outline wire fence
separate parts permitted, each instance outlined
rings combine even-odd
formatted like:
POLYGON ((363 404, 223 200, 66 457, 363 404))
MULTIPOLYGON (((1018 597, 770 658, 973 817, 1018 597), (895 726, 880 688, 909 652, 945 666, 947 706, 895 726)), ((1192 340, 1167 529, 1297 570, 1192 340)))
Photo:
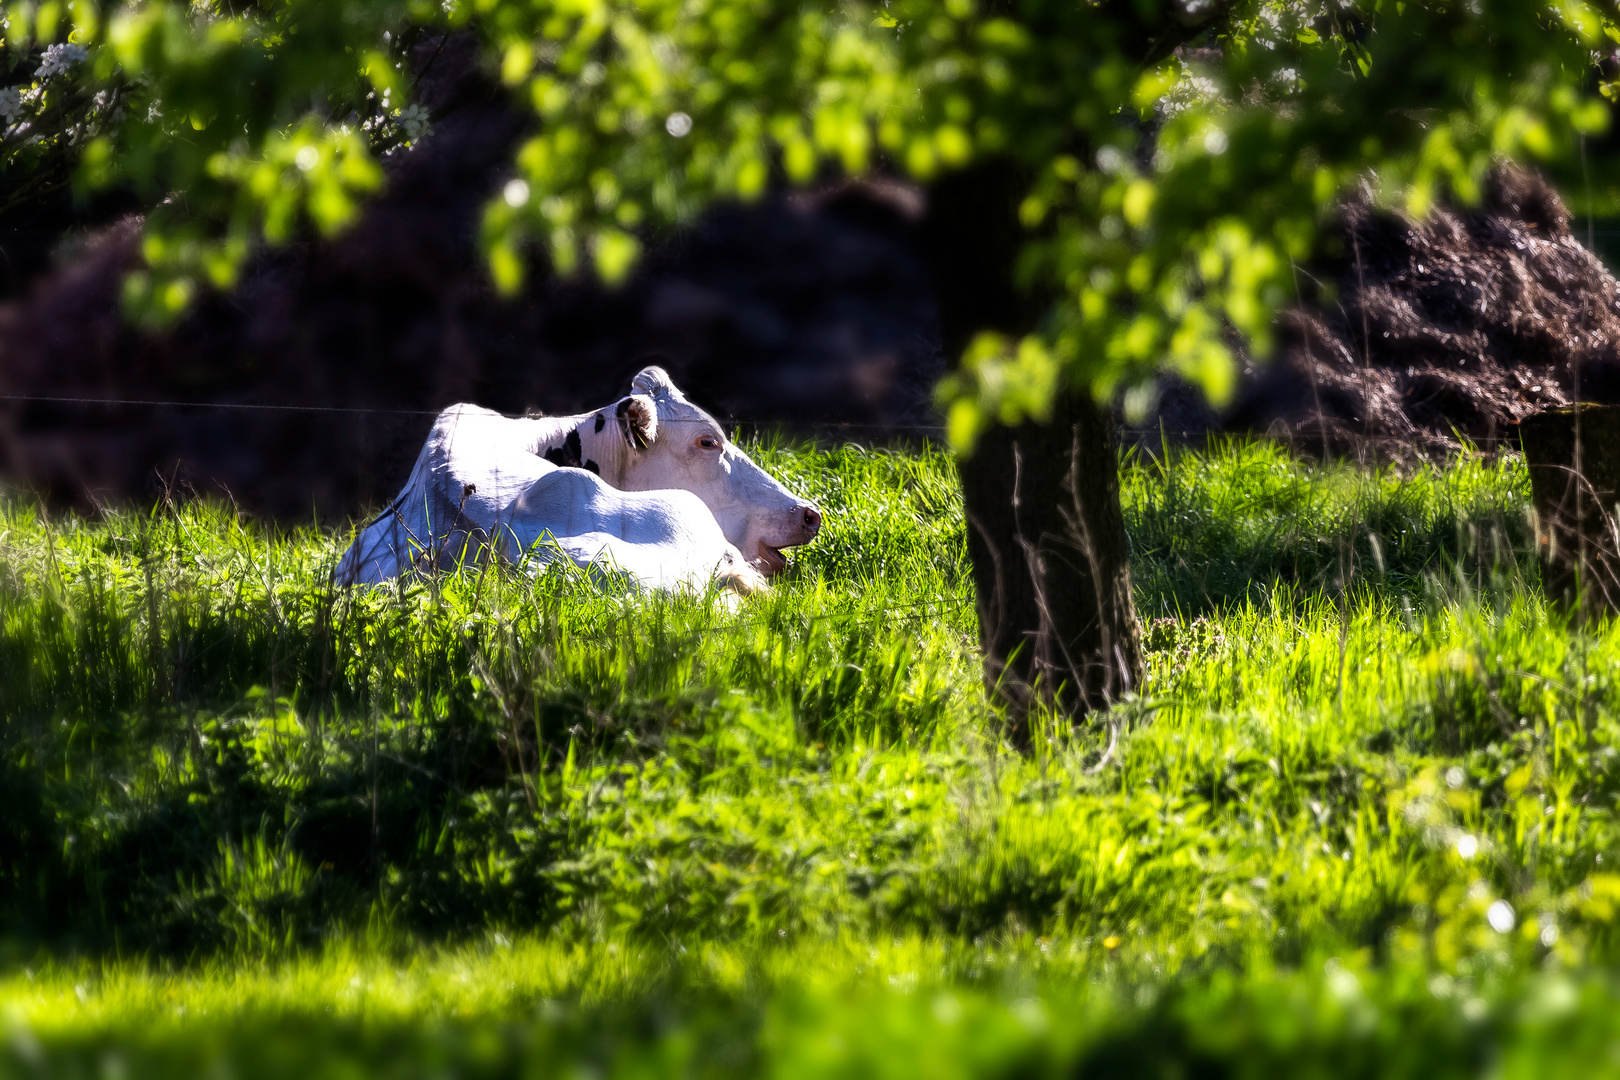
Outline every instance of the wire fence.
MULTIPOLYGON (((413 417, 439 417, 445 409, 418 409, 378 406, 331 406, 234 402, 203 402, 172 399, 153 399, 9 394, 0 394, 0 402, 84 407, 131 408, 168 408, 208 411, 367 415, 413 417)), ((758 418, 728 416, 716 418, 726 424, 759 429, 792 428, 912 433, 943 437, 945 430, 944 424, 876 421, 797 420, 790 417, 758 418)), ((698 423, 702 421, 660 418, 659 423, 698 423)))
POLYGON ((275 404, 228 402, 201 402, 176 400, 0 394, 0 402, 83 406, 173 408, 218 411, 390 415, 431 417, 440 415, 440 410, 407 409, 384 407, 325 406, 298 404, 275 404))
MULTIPOLYGON (((227 412, 417 417, 440 417, 446 410, 374 406, 333 406, 245 402, 206 402, 185 400, 12 394, 0 394, 0 403, 52 405, 91 408, 163 408, 227 412)), ((918 435, 942 441, 948 433, 942 422, 801 420, 790 416, 768 417, 724 416, 715 418, 727 426, 757 430, 869 432, 877 434, 918 435)), ((1134 443, 1162 437, 1183 442, 1213 437, 1250 435, 1286 439, 1301 445, 1321 437, 1321 426, 1338 419, 1321 415, 1304 418, 1292 427, 1260 430, 1226 428, 1218 424, 1190 428, 1120 422, 1120 434, 1134 443)), ((1442 444, 1489 451, 1520 446, 1518 431, 1492 434, 1471 434, 1452 429, 1450 437, 1429 431, 1383 434, 1339 430, 1331 434, 1336 443, 1368 447, 1433 448, 1442 444)), ((703 421, 659 418, 659 424, 699 423, 703 421)))

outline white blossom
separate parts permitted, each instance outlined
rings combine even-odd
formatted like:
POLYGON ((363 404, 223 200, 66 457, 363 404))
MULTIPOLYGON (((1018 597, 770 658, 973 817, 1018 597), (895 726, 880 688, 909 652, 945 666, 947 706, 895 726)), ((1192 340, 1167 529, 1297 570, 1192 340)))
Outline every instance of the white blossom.
POLYGON ((1125 156, 1118 148, 1111 146, 1104 146, 1096 155, 1098 168, 1107 173, 1114 174, 1120 173, 1127 167, 1128 162, 1125 156))
POLYGON ((125 117, 125 112, 122 102, 112 90, 104 89, 99 91, 94 95, 93 102, 94 111, 114 122, 120 121, 125 117))
POLYGON ((1195 105, 1212 105, 1223 99, 1220 87, 1216 80, 1203 76, 1186 74, 1160 99, 1159 106, 1165 116, 1173 116, 1195 105))
POLYGON ((414 142, 424 137, 430 130, 430 113, 424 106, 414 103, 405 107, 398 115, 397 122, 408 139, 414 142))
POLYGON ((693 125, 692 119, 687 113, 678 111, 669 115, 665 123, 666 131, 672 136, 679 138, 685 137, 691 132, 693 125))
POLYGON ((1268 39, 1272 43, 1281 40, 1284 35, 1281 13, 1276 7, 1262 7, 1258 13, 1260 21, 1264 23, 1271 34, 1257 33, 1257 37, 1264 41, 1268 39))
POLYGON ((35 74, 36 78, 47 79, 66 72, 73 66, 84 61, 87 57, 87 51, 83 46, 72 43, 49 45, 45 51, 42 62, 35 74))
POLYGON ((15 123, 24 113, 23 95, 20 90, 14 87, 8 87, 0 90, 0 123, 7 125, 15 123))

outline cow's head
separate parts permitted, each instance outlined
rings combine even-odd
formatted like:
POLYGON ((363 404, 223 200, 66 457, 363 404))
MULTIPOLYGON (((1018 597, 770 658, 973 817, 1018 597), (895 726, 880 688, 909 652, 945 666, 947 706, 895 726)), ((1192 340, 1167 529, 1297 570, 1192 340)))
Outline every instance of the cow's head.
POLYGON ((819 531, 822 515, 814 505, 789 491, 732 443, 712 416, 689 402, 660 367, 647 367, 632 379, 632 395, 620 402, 620 425, 628 450, 619 486, 632 491, 680 488, 697 494, 713 513, 727 539, 765 574, 774 574, 787 566, 781 549, 808 543, 819 531), (650 403, 657 422, 648 423, 644 403, 650 403))

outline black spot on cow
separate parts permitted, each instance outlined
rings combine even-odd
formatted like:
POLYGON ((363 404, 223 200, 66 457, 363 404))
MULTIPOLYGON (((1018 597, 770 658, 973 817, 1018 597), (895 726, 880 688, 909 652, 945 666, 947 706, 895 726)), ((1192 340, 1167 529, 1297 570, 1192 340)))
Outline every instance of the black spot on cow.
POLYGON ((582 449, 579 435, 577 429, 569 432, 562 446, 547 449, 544 454, 545 459, 559 466, 579 468, 582 464, 582 449))
POLYGON ((593 459, 589 459, 584 462, 584 468, 600 476, 600 469, 597 463, 593 459))
POLYGON ((605 425, 605 416, 600 412, 595 415, 594 433, 599 433, 602 431, 605 425))

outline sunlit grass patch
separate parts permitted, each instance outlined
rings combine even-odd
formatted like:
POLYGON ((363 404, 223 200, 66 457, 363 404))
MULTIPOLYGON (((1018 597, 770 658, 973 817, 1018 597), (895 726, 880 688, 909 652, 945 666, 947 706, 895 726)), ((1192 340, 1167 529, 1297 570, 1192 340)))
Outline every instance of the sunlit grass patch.
POLYGON ((1468 454, 1439 469, 1424 468, 1407 476, 1390 467, 1372 471, 1345 462, 1304 463, 1263 441, 1217 441, 1205 452, 1135 450, 1128 461, 1122 491, 1132 545, 1140 606, 1144 617, 1203 613, 1238 600, 1260 597, 1278 581, 1301 585, 1300 595, 1335 594, 1359 584, 1387 593, 1419 594, 1436 584, 1483 583, 1493 574, 1533 575, 1528 477, 1520 458, 1505 454, 1490 459, 1468 454))

